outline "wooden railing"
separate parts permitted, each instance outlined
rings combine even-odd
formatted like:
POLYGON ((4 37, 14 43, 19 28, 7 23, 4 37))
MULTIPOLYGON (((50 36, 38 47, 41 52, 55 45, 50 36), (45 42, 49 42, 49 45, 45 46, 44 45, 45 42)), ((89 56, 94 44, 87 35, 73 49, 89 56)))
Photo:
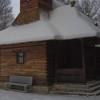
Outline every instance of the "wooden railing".
POLYGON ((78 82, 83 81, 83 78, 82 69, 57 69, 57 75, 56 75, 58 83, 59 82, 78 82))

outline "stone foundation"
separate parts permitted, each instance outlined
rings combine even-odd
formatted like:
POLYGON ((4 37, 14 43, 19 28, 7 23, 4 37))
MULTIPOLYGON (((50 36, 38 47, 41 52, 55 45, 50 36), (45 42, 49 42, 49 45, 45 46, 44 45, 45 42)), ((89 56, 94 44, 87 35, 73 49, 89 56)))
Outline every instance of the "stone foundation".
POLYGON ((32 92, 35 93, 41 93, 45 94, 49 93, 49 87, 47 86, 33 86, 32 88, 32 92))

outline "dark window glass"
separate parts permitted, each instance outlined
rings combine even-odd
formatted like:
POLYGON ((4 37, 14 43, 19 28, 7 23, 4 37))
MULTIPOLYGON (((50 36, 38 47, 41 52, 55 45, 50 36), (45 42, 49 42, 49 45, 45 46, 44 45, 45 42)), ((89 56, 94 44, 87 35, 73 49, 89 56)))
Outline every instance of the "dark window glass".
POLYGON ((17 63, 19 64, 23 64, 24 62, 24 53, 17 53, 17 63))

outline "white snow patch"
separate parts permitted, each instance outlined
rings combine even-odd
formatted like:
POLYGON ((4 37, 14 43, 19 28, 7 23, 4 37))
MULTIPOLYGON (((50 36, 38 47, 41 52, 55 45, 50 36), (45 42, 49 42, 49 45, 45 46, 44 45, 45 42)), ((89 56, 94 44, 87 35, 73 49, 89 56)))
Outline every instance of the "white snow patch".
POLYGON ((100 100, 100 96, 92 96, 88 97, 84 96, 74 96, 60 95, 41 95, 30 93, 23 93, 10 91, 0 90, 0 100, 100 100))
POLYGON ((68 6, 65 6, 59 7, 52 12, 51 14, 51 18, 49 19, 51 19, 51 23, 57 28, 55 29, 58 29, 60 34, 57 34, 57 38, 60 39, 65 39, 78 38, 87 37, 96 36, 97 32, 93 25, 85 19, 81 17, 81 16, 78 12, 76 8, 72 7, 71 8, 68 4, 68 6))

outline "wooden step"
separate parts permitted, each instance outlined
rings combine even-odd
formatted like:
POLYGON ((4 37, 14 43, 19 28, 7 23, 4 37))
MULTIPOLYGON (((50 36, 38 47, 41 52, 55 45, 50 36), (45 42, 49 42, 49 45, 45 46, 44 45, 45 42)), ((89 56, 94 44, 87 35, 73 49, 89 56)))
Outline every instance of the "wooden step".
POLYGON ((93 92, 100 89, 100 85, 97 85, 97 86, 90 88, 70 88, 70 87, 63 89, 58 89, 52 88, 52 91, 62 91, 69 92, 67 91, 72 92, 70 91, 76 92, 74 91, 79 92, 93 92))
POLYGON ((59 89, 59 87, 63 89, 68 88, 89 88, 93 87, 97 85, 100 85, 100 81, 96 81, 91 83, 85 84, 71 84, 73 83, 69 84, 56 84, 53 86, 55 89, 59 89))
POLYGON ((90 93, 86 92, 71 92, 59 91, 50 91, 50 94, 61 94, 74 95, 86 95, 86 96, 99 95, 100 94, 100 90, 90 93))
POLYGON ((100 94, 100 81, 90 81, 92 82, 88 82, 87 84, 78 84, 77 83, 75 84, 70 83, 72 84, 69 83, 65 84, 57 84, 53 85, 51 89, 51 93, 64 94, 74 94, 87 95, 95 95, 100 94))
POLYGON ((95 81, 97 82, 93 82, 89 84, 86 84, 86 86, 90 88, 91 87, 98 85, 100 85, 100 81, 95 81))

